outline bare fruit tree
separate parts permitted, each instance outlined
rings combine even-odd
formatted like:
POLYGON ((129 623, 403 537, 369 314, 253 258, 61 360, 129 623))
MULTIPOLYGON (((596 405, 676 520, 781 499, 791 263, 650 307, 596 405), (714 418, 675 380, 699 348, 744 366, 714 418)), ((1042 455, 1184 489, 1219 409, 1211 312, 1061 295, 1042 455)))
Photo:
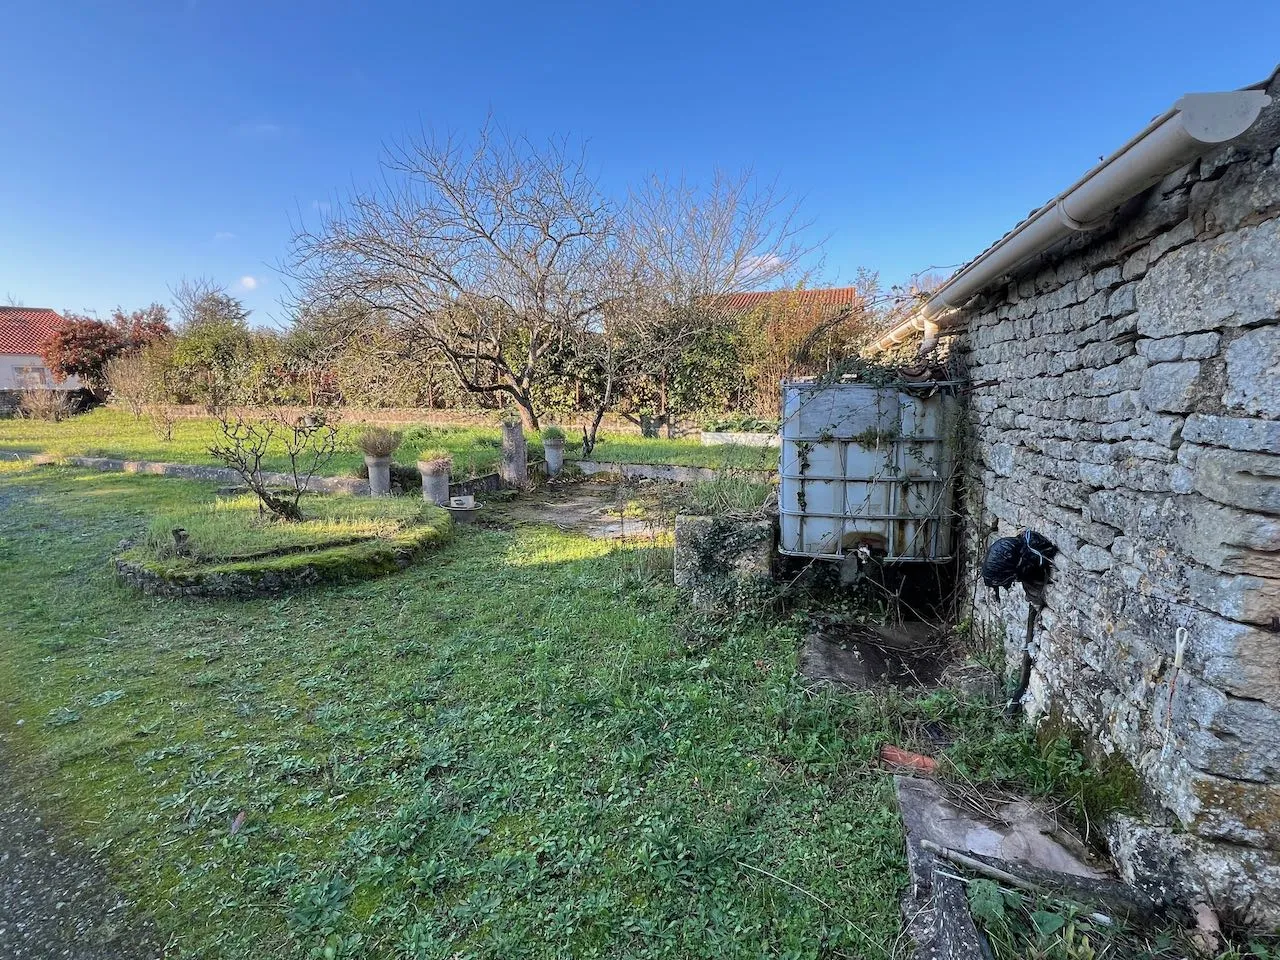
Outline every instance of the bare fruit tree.
POLYGON ((274 410, 266 413, 237 410, 218 413, 219 439, 208 449, 211 455, 235 471, 258 498, 262 508, 279 518, 298 522, 305 519, 299 502, 311 480, 333 457, 337 449, 338 423, 328 412, 319 409, 298 417, 274 410), (262 462, 278 445, 289 462, 290 483, 284 490, 273 490, 263 477, 262 462))
POLYGON ((669 371, 685 351, 719 325, 738 321, 728 298, 736 292, 801 281, 800 267, 815 249, 803 241, 810 224, 801 218, 798 203, 772 183, 759 183, 749 171, 734 176, 718 170, 708 185, 701 186, 685 179, 669 180, 653 177, 632 193, 619 218, 619 268, 615 268, 613 293, 598 325, 582 339, 581 353, 593 362, 598 383, 596 409, 583 434, 584 455, 593 451, 604 415, 626 393, 630 380, 641 379, 658 384, 660 420, 669 427, 671 415, 667 402, 669 371))
POLYGON ((108 362, 105 368, 104 378, 112 399, 119 402, 131 412, 135 420, 141 419, 151 394, 151 385, 148 379, 148 362, 140 355, 135 353, 117 356, 108 362))
POLYGON ((517 407, 526 428, 539 426, 533 385, 541 362, 553 349, 589 330, 614 294, 611 283, 617 251, 615 210, 602 194, 581 153, 562 141, 540 145, 487 127, 474 143, 423 136, 391 151, 385 159, 382 188, 354 194, 347 203, 324 215, 318 230, 296 232, 290 274, 312 302, 354 301, 384 312, 423 353, 443 355, 467 391, 505 396, 517 407))

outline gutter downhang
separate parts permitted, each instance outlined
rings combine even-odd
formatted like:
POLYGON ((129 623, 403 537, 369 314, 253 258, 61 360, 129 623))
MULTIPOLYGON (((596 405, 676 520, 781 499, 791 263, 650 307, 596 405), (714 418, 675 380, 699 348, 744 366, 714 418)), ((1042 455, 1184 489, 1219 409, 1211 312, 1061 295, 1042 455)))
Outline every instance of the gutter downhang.
POLYGON ((941 285, 917 312, 893 327, 869 347, 872 354, 901 343, 918 330, 925 334, 919 353, 933 350, 942 329, 948 326, 965 303, 999 279, 1072 234, 1096 228, 1121 205, 1151 187, 1173 171, 1248 130, 1272 99, 1262 90, 1251 88, 1238 91, 1185 95, 1118 150, 941 285))

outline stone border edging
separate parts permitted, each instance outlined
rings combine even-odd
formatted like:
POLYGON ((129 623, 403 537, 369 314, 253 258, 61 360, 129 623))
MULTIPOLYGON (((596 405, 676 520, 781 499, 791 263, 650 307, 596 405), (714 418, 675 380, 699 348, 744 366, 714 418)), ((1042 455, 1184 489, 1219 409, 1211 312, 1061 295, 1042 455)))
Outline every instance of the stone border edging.
MULTIPOLYGON (((585 460, 566 460, 566 464, 574 464, 585 474, 615 473, 623 476, 664 480, 684 483, 716 479, 723 472, 722 468, 693 467, 667 464, 646 464, 585 460)), ((735 474, 763 482, 771 482, 776 479, 776 472, 764 470, 741 470, 727 467, 735 474)))
MULTIPOLYGON (((214 566, 206 570, 182 571, 167 576, 151 568, 144 562, 130 560, 118 554, 111 562, 120 581, 148 595, 175 598, 246 599, 276 595, 282 592, 329 583, 355 582, 374 579, 406 569, 449 534, 452 522, 446 519, 444 527, 432 527, 425 531, 421 540, 413 544, 396 546, 364 542, 319 550, 314 561, 284 568, 267 561, 259 570, 226 570, 214 566), (349 552, 352 556, 340 564, 333 551, 349 552)), ((118 549, 126 551, 133 541, 124 541, 118 549)))
POLYGON ((700 435, 700 441, 703 446, 720 445, 729 445, 755 447, 781 447, 781 437, 775 433, 748 431, 704 431, 700 435))
MULTIPOLYGON (((118 472, 179 477, 185 479, 209 481, 238 485, 244 483, 238 473, 230 468, 140 460, 128 460, 99 457, 38 455, 31 458, 36 465, 55 465, 60 463, 107 472, 118 472)), ((349 477, 313 477, 304 489, 313 492, 358 494, 367 491, 368 480, 349 477)), ((262 472, 263 480, 270 486, 291 487, 294 479, 288 473, 262 472)))

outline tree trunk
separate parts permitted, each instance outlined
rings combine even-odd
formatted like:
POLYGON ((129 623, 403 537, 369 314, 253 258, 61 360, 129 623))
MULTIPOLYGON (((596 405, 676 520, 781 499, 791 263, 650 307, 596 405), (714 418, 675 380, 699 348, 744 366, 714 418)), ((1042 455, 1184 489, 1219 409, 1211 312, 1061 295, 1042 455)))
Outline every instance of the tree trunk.
POLYGON ((612 401, 613 377, 611 373, 606 379, 605 389, 593 417, 589 427, 583 426, 583 445, 582 454, 583 458, 590 457, 597 442, 598 431, 604 416, 612 401))
POLYGON ((530 400, 526 397, 517 397, 516 401, 518 408, 522 425, 525 430, 538 431, 540 428, 538 418, 530 400))

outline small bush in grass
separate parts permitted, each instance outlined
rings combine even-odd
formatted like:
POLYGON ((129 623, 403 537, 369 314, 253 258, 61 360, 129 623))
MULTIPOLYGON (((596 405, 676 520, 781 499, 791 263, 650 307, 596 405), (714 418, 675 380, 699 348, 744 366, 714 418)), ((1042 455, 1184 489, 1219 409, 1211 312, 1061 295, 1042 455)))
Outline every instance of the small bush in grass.
POLYGON ((73 413, 73 404, 67 391, 47 389, 27 389, 22 391, 19 403, 19 408, 25 418, 55 422, 61 421, 73 413))
POLYGON ((364 428, 356 439, 356 446, 367 456, 377 458, 390 457, 400 447, 403 437, 400 432, 381 427, 371 427, 364 428))
POLYGON ((550 425, 543 430, 541 434, 543 441, 549 441, 564 440, 566 435, 563 429, 556 425, 550 425))
POLYGON ((773 491, 773 485, 756 479, 726 471, 711 480, 699 481, 693 485, 689 498, 690 508, 695 512, 710 515, 729 513, 756 512, 766 503, 773 491))

